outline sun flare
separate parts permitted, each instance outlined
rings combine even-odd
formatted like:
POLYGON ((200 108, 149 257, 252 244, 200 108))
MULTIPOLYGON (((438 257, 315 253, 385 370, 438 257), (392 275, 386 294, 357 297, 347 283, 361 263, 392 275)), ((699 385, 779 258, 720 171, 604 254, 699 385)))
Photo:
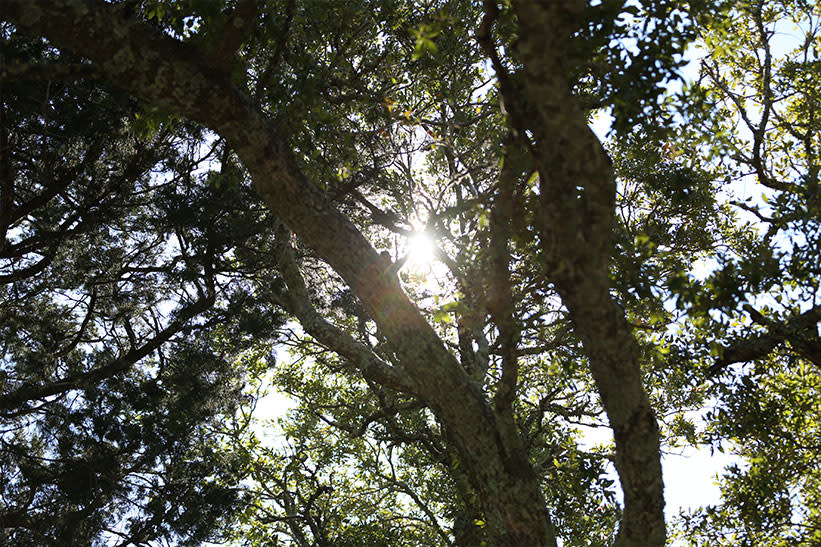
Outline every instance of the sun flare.
POLYGON ((435 256, 435 246, 433 241, 430 236, 422 232, 418 232, 408 238, 408 266, 417 271, 429 269, 433 264, 435 256))

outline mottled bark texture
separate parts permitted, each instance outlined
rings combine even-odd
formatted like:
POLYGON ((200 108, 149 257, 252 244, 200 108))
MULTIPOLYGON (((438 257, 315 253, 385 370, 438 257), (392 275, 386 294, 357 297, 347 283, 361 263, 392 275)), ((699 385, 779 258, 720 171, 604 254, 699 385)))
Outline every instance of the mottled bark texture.
MULTIPOLYGON (((472 381, 403 292, 394 276, 385 276, 381 257, 351 222, 328 202, 300 171, 284 135, 251 100, 248 93, 232 84, 222 56, 216 62, 198 51, 156 31, 149 26, 127 16, 122 6, 78 0, 58 1, 4 0, 0 6, 0 16, 28 32, 45 37, 58 47, 67 48, 89 59, 97 76, 164 111, 178 114, 208 126, 228 141, 250 173, 259 194, 278 217, 346 280, 381 329, 403 366, 402 372, 413 393, 431 408, 446 429, 480 499, 493 544, 532 547, 555 544, 539 482, 512 422, 499 420, 479 386, 472 381)), ((367 365, 361 373, 369 374, 367 365)))
POLYGON ((659 445, 659 429, 642 384, 636 343, 623 311, 611 296, 608 276, 612 247, 615 201, 615 182, 609 159, 598 140, 589 128, 583 113, 572 97, 562 64, 565 58, 566 45, 578 22, 586 3, 571 1, 536 2, 523 0, 512 2, 520 25, 516 54, 524 67, 512 82, 509 76, 501 75, 502 92, 512 125, 530 151, 540 178, 540 230, 547 276, 555 285, 569 311, 590 363, 590 367, 615 437, 616 449, 615 463, 624 491, 624 512, 615 546, 664 546, 666 536, 663 510, 664 504, 659 445))

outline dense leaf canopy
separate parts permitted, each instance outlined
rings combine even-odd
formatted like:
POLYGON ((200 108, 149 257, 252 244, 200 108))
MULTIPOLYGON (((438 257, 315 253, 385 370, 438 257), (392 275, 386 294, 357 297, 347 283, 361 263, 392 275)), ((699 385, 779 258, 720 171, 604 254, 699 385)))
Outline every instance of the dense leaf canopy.
POLYGON ((14 545, 281 545, 330 547, 376 545, 660 546, 665 545, 809 546, 821 543, 821 189, 821 9, 811 0, 470 1, 466 0, 125 0, 121 2, 4 0, 0 13, 0 543, 14 545), (665 515, 661 457, 687 448, 730 453, 736 462, 720 476, 721 501, 665 515), (288 395, 290 407, 271 413, 268 392, 288 395), (600 140, 589 127, 605 119, 610 131, 600 140))

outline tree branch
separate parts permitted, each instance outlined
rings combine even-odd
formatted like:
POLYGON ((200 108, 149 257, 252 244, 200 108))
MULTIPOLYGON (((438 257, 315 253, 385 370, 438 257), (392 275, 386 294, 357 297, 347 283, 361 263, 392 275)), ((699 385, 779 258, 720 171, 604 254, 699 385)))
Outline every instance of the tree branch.
POLYGON ((610 295, 609 273, 615 212, 615 182, 609 159, 601 144, 588 126, 586 118, 564 77, 566 47, 588 8, 582 3, 570 1, 540 2, 513 0, 513 7, 518 20, 519 36, 516 49, 518 59, 522 64, 514 94, 505 98, 509 110, 528 113, 525 118, 511 116, 511 122, 526 124, 519 131, 532 136, 532 159, 539 173, 540 195, 539 223, 542 255, 546 266, 546 273, 569 310, 576 331, 582 342, 616 441, 616 465, 624 493, 624 512, 614 547, 639 546, 661 546, 665 544, 664 500, 659 447, 659 428, 642 383, 636 343, 623 311, 610 295))
POLYGON ((510 275, 510 254, 508 243, 511 237, 510 226, 513 214, 513 198, 516 174, 513 163, 518 164, 512 156, 511 147, 506 147, 502 168, 498 181, 498 187, 492 211, 490 251, 490 277, 488 295, 488 308, 499 330, 502 360, 502 372, 494 399, 495 410, 500 413, 512 413, 512 403, 515 398, 518 380, 518 362, 517 349, 519 336, 517 323, 514 316, 514 309, 510 275))
POLYGON ((97 368, 47 384, 40 385, 24 384, 13 391, 3 394, 0 398, 0 413, 5 414, 27 402, 65 393, 72 390, 82 389, 126 371, 133 365, 159 348, 176 334, 188 328, 186 324, 189 320, 211 307, 214 302, 214 294, 207 297, 185 307, 169 325, 150 340, 141 346, 132 349, 104 366, 97 368))
POLYGON ((278 266, 288 287, 287 291, 282 297, 279 303, 297 318, 305 331, 324 345, 350 361, 366 378, 399 391, 413 392, 413 385, 406 371, 398 367, 393 367, 383 361, 369 348, 326 320, 318 313, 309 299, 308 292, 292 251, 290 243, 291 233, 281 224, 276 233, 277 243, 275 253, 278 266))
POLYGON ((214 39, 211 57, 220 68, 228 68, 237 52, 252 30, 258 7, 257 0, 238 0, 235 8, 220 29, 219 36, 214 39))
POLYGON ((709 369, 709 374, 713 377, 734 363, 747 362, 766 357, 784 342, 789 341, 797 353, 821 367, 821 354, 818 340, 817 325, 821 318, 821 308, 817 307, 811 309, 780 324, 766 318, 751 306, 746 305, 745 310, 756 323, 767 328, 766 332, 749 336, 735 341, 725 348, 721 356, 709 369))
POLYGON ((365 417, 359 425, 355 425, 342 423, 327 417, 319 412, 314 412, 318 417, 327 424, 344 431, 353 437, 361 437, 367 430, 368 426, 372 423, 382 419, 394 416, 399 412, 410 410, 420 410, 425 406, 417 401, 412 401, 401 405, 396 405, 393 407, 385 407, 365 417))
POLYGON ((0 78, 6 82, 35 80, 36 81, 50 81, 73 80, 91 77, 95 74, 91 65, 86 63, 75 63, 44 62, 40 63, 21 63, 0 65, 0 78))

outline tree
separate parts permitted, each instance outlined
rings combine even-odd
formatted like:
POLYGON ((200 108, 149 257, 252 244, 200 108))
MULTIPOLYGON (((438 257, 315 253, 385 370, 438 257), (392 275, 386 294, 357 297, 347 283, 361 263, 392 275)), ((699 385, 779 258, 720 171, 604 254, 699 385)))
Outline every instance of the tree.
POLYGON ((701 63, 701 77, 692 106, 702 109, 688 138, 704 146, 709 131, 715 136, 704 151, 714 159, 718 175, 728 181, 741 180, 750 188, 731 183, 728 205, 746 216, 746 222, 758 229, 742 231, 743 236, 716 254, 717 268, 705 281, 705 291, 685 291, 690 316, 702 326, 692 329, 696 348, 714 353, 707 372, 712 381, 705 393, 717 402, 708 414, 704 439, 719 450, 729 449, 743 457, 742 464, 730 467, 721 482, 723 502, 685 516, 691 544, 742 545, 812 545, 821 539, 818 492, 821 469, 819 465, 819 367, 821 363, 819 336, 819 223, 817 94, 819 29, 819 8, 814 2, 778 2, 751 2, 702 33, 712 55, 701 63))
MULTIPOLYGON (((251 345, 249 336, 268 337, 282 321, 275 310, 254 307, 238 283, 220 279, 229 252, 258 229, 262 212, 234 206, 243 192, 226 161, 219 172, 197 176, 190 146, 201 138, 202 130, 183 127, 137 137, 130 121, 140 110, 132 100, 85 81, 72 82, 3 78, 3 264, 2 281, 3 395, 0 405, 4 425, 2 442, 3 542, 17 545, 86 544, 107 529, 138 544, 174 532, 195 541, 206 536, 238 500, 232 481, 239 480, 240 460, 229 451, 214 452, 212 430, 240 401, 243 377, 254 370, 239 371, 233 361, 251 345), (163 184, 151 179, 158 161, 173 171, 163 184), (198 227, 208 217, 207 230, 198 227)), ((45 63, 59 60, 41 41, 24 38, 5 27, 3 60, 45 63)))
POLYGON ((74 544, 115 537, 123 544, 165 540, 194 543, 221 535, 253 544, 334 545, 392 544, 517 545, 664 545, 666 534, 660 455, 662 444, 757 440, 731 449, 798 482, 764 486, 759 472, 736 470, 727 477, 725 505, 681 521, 692 541, 734 525, 729 519, 753 500, 771 509, 769 522, 743 512, 747 541, 803 541, 817 532, 818 423, 808 411, 818 405, 818 218, 815 150, 816 6, 802 2, 554 2, 252 1, 8 2, 3 3, 2 209, 4 306, 3 417, 3 527, 10 542, 38 533, 52 543, 86 522, 74 544), (300 403, 285 422, 286 447, 263 447, 249 427, 253 393, 266 371, 300 403), (436 242, 439 285, 403 262, 410 237, 423 230, 436 242), (674 93, 669 88, 688 44, 697 37, 709 53, 701 81, 674 93), (807 32, 801 48, 773 62, 773 27, 794 13, 807 32), (744 174, 771 190, 769 206, 716 196, 744 174), (612 427, 614 447, 584 450, 576 424, 612 427), (592 114, 613 113, 613 140, 604 147, 587 126, 592 114), (796 468, 779 461, 770 433, 791 439, 796 468), (711 406, 706 430, 687 420, 686 411, 711 406), (295 360, 274 363, 274 345, 290 344, 295 360), (621 504, 605 471, 613 462, 624 496, 621 504), (795 387, 779 407, 782 379, 795 387), (765 300, 777 287, 781 311, 765 300), (753 213, 763 235, 739 213, 753 213), (738 119, 747 124, 749 136, 734 130, 738 119))

